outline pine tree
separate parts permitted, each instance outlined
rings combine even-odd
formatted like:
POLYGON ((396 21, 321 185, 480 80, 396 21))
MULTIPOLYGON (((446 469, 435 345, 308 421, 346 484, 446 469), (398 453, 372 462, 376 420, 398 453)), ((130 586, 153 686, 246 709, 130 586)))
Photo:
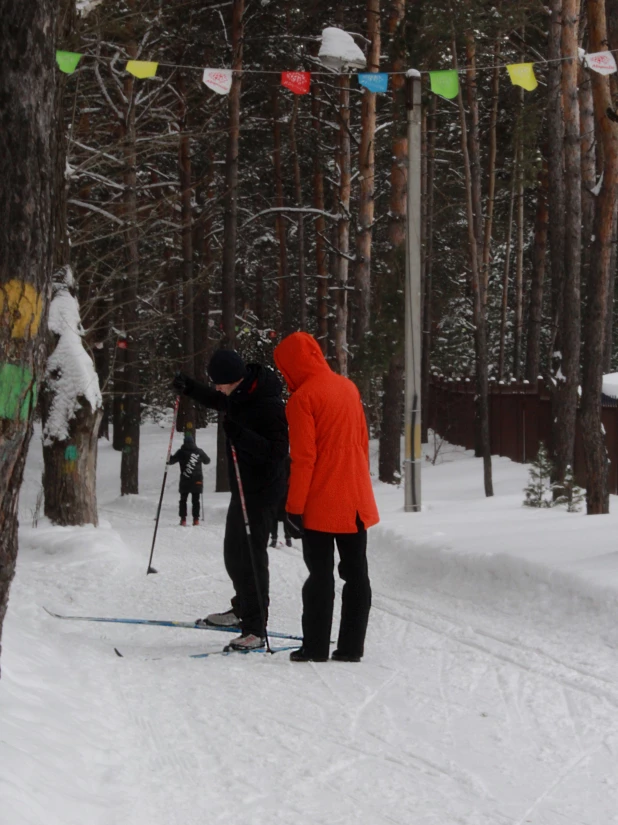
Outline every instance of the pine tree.
MULTIPOLYGON (((554 501, 552 506, 557 506, 566 505, 567 512, 579 512, 581 503, 584 499, 584 495, 583 491, 576 483, 571 465, 567 465, 564 481, 557 486, 560 492, 554 501)), ((552 486, 552 491, 556 486, 556 482, 552 486)))
POLYGON ((529 475, 529 482, 527 486, 524 490, 526 498, 523 503, 526 506, 538 508, 548 508, 552 506, 552 495, 550 479, 552 471, 552 465, 550 457, 545 444, 541 441, 536 459, 531 464, 529 475))

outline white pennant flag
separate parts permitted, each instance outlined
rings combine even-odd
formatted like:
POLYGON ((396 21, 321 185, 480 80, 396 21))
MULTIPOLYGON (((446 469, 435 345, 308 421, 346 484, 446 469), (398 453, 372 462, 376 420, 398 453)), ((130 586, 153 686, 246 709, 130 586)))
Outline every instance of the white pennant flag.
POLYGON ((226 69, 217 69, 205 68, 203 75, 203 83, 210 89, 219 94, 229 94, 231 87, 233 74, 232 70, 226 69))
POLYGON ((615 58, 612 52, 608 51, 601 51, 601 52, 590 54, 586 54, 585 59, 587 66, 597 72, 603 75, 608 75, 617 72, 617 66, 615 58))

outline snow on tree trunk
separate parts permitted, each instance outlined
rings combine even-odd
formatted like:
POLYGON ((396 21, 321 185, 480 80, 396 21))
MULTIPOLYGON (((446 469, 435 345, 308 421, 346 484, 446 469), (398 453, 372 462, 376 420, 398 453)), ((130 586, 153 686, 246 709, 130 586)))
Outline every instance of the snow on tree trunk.
POLYGON ((52 188, 56 133, 54 127, 55 93, 54 37, 57 3, 50 0, 2 0, 0 11, 0 98, 2 102, 2 127, 0 134, 0 213, 5 217, 0 223, 0 335, 3 355, 0 371, 0 452, 2 463, 0 478, 0 639, 17 555, 17 511, 24 466, 32 431, 32 420, 36 398, 36 385, 43 368, 43 326, 40 321, 45 317, 52 260, 52 188))
POLYGON ((99 424, 103 413, 102 398, 94 365, 82 342, 84 331, 81 323, 78 303, 72 292, 74 284, 71 269, 67 267, 59 271, 55 277, 49 315, 49 333, 53 337, 55 346, 47 361, 45 377, 41 390, 41 402, 43 413, 43 443, 44 465, 43 485, 45 498, 44 513, 53 523, 63 525, 98 524, 96 497, 96 471, 99 424))

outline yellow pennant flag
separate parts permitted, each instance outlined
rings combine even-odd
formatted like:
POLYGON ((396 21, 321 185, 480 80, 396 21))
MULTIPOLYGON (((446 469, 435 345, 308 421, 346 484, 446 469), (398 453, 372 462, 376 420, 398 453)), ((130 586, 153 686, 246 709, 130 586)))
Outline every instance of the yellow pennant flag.
POLYGON ((155 76, 157 72, 158 64, 157 62, 148 62, 131 60, 126 63, 126 70, 137 78, 146 78, 155 76))
POLYGON ((532 91, 537 88, 538 82, 534 73, 533 63, 522 63, 520 64, 508 64, 506 67, 513 85, 520 86, 528 91, 532 91))

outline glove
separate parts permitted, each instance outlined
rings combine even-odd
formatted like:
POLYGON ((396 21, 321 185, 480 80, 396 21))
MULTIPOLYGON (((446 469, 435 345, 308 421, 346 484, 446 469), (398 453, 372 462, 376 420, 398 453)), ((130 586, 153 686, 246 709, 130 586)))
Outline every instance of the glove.
POLYGON ((173 387, 178 393, 185 394, 192 388, 193 384, 193 379, 181 372, 177 372, 174 377, 172 384, 173 387))
POLYGON ((223 428, 227 436, 231 441, 235 441, 239 439, 243 432, 243 427, 236 422, 226 417, 223 422, 223 428))
POLYGON ((286 513, 286 521, 288 526, 288 530, 292 538, 299 539, 303 537, 304 531, 303 519, 301 514, 286 513))

